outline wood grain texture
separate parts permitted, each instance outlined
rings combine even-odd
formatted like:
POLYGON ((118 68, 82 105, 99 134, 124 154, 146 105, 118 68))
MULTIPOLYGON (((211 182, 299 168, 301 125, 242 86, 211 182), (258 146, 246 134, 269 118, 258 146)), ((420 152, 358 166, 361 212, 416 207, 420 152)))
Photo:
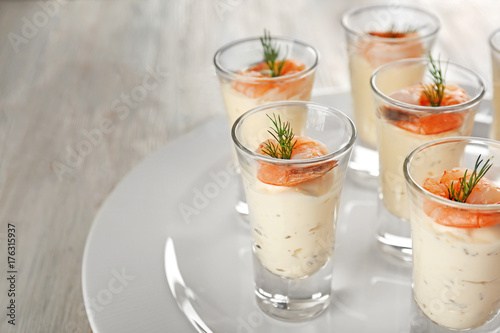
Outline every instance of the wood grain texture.
MULTIPOLYGON (((212 61, 213 54, 223 44, 238 38, 258 35, 267 27, 273 34, 292 36, 314 45, 322 55, 314 87, 318 91, 348 90, 347 59, 343 48, 344 36, 339 21, 343 12, 351 6, 373 1, 293 0, 289 1, 243 0, 175 0, 55 1, 44 2, 46 10, 36 1, 0 1, 0 241, 0 307, 7 306, 6 243, 7 222, 16 224, 18 247, 16 257, 18 270, 16 327, 9 325, 4 314, 0 320, 0 332, 89 332, 90 328, 83 306, 81 282, 81 264, 86 237, 97 211, 118 182, 148 154, 224 110, 212 61), (13 34, 20 36, 22 41, 12 42, 13 34), (29 32, 29 23, 36 27, 29 32)), ((443 0, 437 3, 430 0, 410 2, 433 10, 443 20, 436 50, 443 56, 481 73, 491 87, 490 63, 487 37, 499 25, 500 3, 494 0, 472 1, 443 0)))

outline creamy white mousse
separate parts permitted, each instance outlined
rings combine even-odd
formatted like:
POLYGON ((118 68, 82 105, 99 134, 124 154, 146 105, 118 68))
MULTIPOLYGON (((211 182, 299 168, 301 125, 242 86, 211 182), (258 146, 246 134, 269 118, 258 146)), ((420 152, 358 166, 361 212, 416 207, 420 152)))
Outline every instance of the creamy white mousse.
MULTIPOLYGON (((456 128, 433 134, 418 134, 403 128, 397 126, 397 122, 384 115, 380 109, 377 113, 377 129, 379 140, 380 184, 382 196, 385 207, 394 215, 405 220, 409 221, 409 205, 403 171, 403 164, 406 157, 414 148, 429 141, 445 137, 470 135, 474 124, 475 109, 470 108, 463 111, 463 115, 462 124, 456 128)), ((397 91, 390 95, 392 98, 410 104, 419 105, 420 93, 411 87, 410 88, 397 91)), ((440 156, 440 160, 447 160, 451 162, 455 160, 455 153, 450 151, 440 156)), ((438 129, 441 126, 447 126, 436 119, 432 126, 438 129)), ((450 85, 454 90, 456 86, 450 85)))
POLYGON ((282 81, 277 81, 277 84, 289 85, 290 89, 284 89, 276 87, 275 89, 271 89, 261 96, 253 97, 250 93, 250 96, 234 88, 233 81, 225 80, 221 83, 222 94, 230 124, 232 125, 238 117, 247 111, 261 105, 271 102, 289 100, 296 100, 309 101, 311 98, 311 93, 314 81, 314 73, 299 79, 292 79, 288 83, 285 75, 282 81))
POLYGON ((500 310, 500 225, 471 229, 448 227, 437 223, 425 214, 422 207, 415 209, 412 215, 413 269, 413 288, 415 300, 423 313, 431 320, 437 324, 452 329, 462 330, 474 328, 482 325, 494 316, 500 310))
POLYGON ((335 225, 341 193, 341 185, 342 175, 337 175, 339 168, 334 168, 321 177, 292 187, 270 185, 262 183, 256 176, 244 175, 244 180, 250 212, 254 252, 258 259, 267 270, 281 277, 292 279, 303 278, 311 275, 320 270, 328 261, 332 254, 335 235, 335 225))
POLYGON ((492 58, 493 86, 493 120, 491 128, 491 132, 492 138, 496 140, 500 140, 500 59, 492 58))
POLYGON ((353 115, 360 138, 366 143, 376 148, 377 143, 374 108, 370 83, 370 79, 375 69, 362 55, 354 53, 350 55, 350 60, 349 65, 351 85, 351 92, 353 107, 353 115))
MULTIPOLYGON (((456 129, 435 134, 427 135, 418 134, 408 131, 397 126, 385 119, 381 119, 377 122, 379 138, 380 185, 381 189, 382 197, 385 207, 394 215, 409 221, 410 213, 405 181, 403 171, 403 164, 406 157, 414 148, 429 141, 440 138, 454 136, 461 136, 470 135, 473 125, 473 120, 467 117, 473 117, 473 112, 464 119, 464 125, 456 129)), ((448 152, 439 157, 444 160, 452 160, 456 154, 453 152, 448 152)))
MULTIPOLYGON (((359 136, 363 141, 373 147, 377 147, 377 135, 375 123, 375 110, 373 102, 370 81, 372 74, 378 67, 387 63, 406 58, 417 58, 423 56, 425 51, 421 42, 413 39, 405 42, 403 38, 397 38, 390 42, 366 40, 363 40, 349 50, 349 65, 354 119, 358 130, 359 136)), ((404 86, 399 82, 408 80, 407 74, 398 73, 402 75, 395 75, 391 76, 392 84, 399 87, 404 86)), ((418 36, 415 32, 411 37, 418 36)))

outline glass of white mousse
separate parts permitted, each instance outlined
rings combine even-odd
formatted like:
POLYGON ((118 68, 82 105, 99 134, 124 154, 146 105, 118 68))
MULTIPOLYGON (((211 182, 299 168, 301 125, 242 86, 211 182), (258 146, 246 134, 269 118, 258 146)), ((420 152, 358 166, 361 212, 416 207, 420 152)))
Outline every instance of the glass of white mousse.
MULTIPOLYGON (((234 124, 235 120, 245 112, 258 106, 271 102, 287 100, 295 100, 310 101, 315 74, 319 59, 319 54, 313 47, 305 43, 291 38, 269 36, 268 46, 278 53, 274 63, 277 69, 283 61, 284 66, 272 73, 266 61, 266 56, 262 36, 237 40, 223 46, 215 53, 214 63, 220 83, 223 98, 230 126, 234 124)), ((248 209, 244 195, 241 191, 236 206, 236 210, 245 217, 248 213, 248 209)), ((240 176, 237 181, 241 181, 240 176)))
POLYGON ((409 154, 404 163, 404 173, 408 189, 413 246, 413 305, 410 328, 412 333, 454 332, 459 329, 472 333, 500 332, 500 237, 500 142, 483 138, 461 137, 453 137, 434 140, 418 147, 409 154), (468 182, 483 171, 487 163, 492 165, 471 189, 460 192, 466 196, 458 195, 462 186, 461 178, 468 182))
MULTIPOLYGON (((412 149, 426 142, 440 138, 454 136, 466 136, 471 134, 474 122, 474 117, 485 92, 485 87, 481 78, 473 72, 456 64, 427 58, 399 60, 383 66, 376 70, 371 80, 375 109, 378 142, 380 175, 379 180, 379 195, 377 219, 377 238, 383 251, 399 259, 411 262, 411 243, 409 217, 409 206, 403 172, 403 161, 412 149), (426 93, 434 94, 441 91, 439 105, 431 105, 426 93), (432 75, 430 71, 438 71, 442 74, 437 77, 432 75)), ((432 100, 438 96, 433 95, 432 100)))
POLYGON ((493 91, 493 120, 491 128, 491 138, 496 140, 500 140, 500 28, 491 35, 490 40, 491 59, 492 65, 493 91))
POLYGON ((316 317, 326 309, 330 302, 333 264, 332 257, 341 191, 356 132, 354 125, 348 117, 336 109, 311 102, 285 101, 269 104, 253 109, 237 119, 232 129, 232 137, 237 153, 249 208, 252 243, 256 300, 260 308, 268 315, 285 321, 299 321, 316 317), (287 117, 304 119, 300 126, 290 124, 287 117))
POLYGON ((370 79, 374 71, 380 66, 397 60, 409 58, 420 58, 429 53, 435 41, 440 28, 440 23, 437 16, 421 8, 393 3, 389 4, 366 5, 349 10, 342 17, 342 24, 346 34, 346 43, 349 66, 353 115, 360 139, 354 149, 351 166, 361 176, 368 174, 376 175, 378 171, 378 164, 376 150, 377 145, 374 106, 371 94, 370 79))

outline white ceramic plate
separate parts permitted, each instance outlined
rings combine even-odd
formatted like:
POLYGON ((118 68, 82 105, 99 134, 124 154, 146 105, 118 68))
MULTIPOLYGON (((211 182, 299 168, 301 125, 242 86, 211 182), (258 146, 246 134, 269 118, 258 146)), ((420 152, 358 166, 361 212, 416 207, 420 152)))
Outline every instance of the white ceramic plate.
MULTIPOLYGON (((94 333, 137 332, 242 332, 323 332, 327 331, 348 332, 408 332, 411 293, 410 280, 410 268, 387 260, 376 248, 374 225, 376 213, 376 191, 352 182, 353 172, 348 173, 342 199, 338 227, 333 284, 334 294, 331 306, 325 314, 312 321, 294 324, 280 322, 263 315, 254 303, 252 279, 249 229, 239 218, 234 210, 236 200, 237 180, 232 174, 230 150, 231 146, 229 130, 225 117, 219 116, 148 157, 120 183, 102 207, 94 222, 86 244, 83 262, 83 290, 86 310, 94 333)), ((315 101, 335 107, 348 113, 350 106, 348 93, 314 97, 315 101)), ((481 125, 478 130, 485 133, 485 125, 481 125)))

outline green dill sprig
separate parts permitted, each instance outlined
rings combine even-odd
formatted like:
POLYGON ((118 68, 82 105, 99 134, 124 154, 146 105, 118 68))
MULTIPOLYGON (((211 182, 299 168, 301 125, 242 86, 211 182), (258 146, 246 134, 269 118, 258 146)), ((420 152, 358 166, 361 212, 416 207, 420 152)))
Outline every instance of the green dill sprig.
POLYGON ((493 157, 490 157, 484 164, 478 173, 477 171, 483 162, 480 154, 475 163, 474 169, 468 181, 467 178, 467 169, 465 172, 463 177, 459 181, 459 187, 457 192, 454 187, 454 182, 451 183, 450 188, 448 188, 449 199, 455 201, 461 202, 465 202, 471 193, 473 189, 490 168, 491 168, 492 164, 489 164, 493 157))
POLYGON ((441 63, 439 57, 437 64, 434 60, 431 54, 429 52, 429 66, 428 70, 431 77, 433 83, 427 84, 426 85, 422 84, 423 92, 429 101, 432 107, 436 107, 440 106, 443 99, 445 87, 445 76, 443 72, 441 67, 441 63))
POLYGON ((391 25, 388 31, 387 30, 388 37, 394 38, 403 37, 407 35, 408 34, 418 31, 418 28, 415 28, 409 25, 402 29, 396 28, 396 24, 391 24, 391 25))
POLYGON ((285 63, 284 59, 280 61, 276 64, 280 52, 280 48, 276 46, 273 42, 269 31, 264 30, 264 36, 259 38, 264 50, 264 60, 268 67, 271 73, 271 77, 275 77, 280 76, 282 70, 285 63))
POLYGON ((290 159, 292 154, 293 148, 297 140, 293 141, 294 136, 293 131, 289 122, 282 123, 280 116, 273 115, 272 119, 268 114, 267 116, 273 124, 274 128, 268 131, 277 142, 277 145, 271 141, 265 141, 262 151, 266 154, 272 157, 282 159, 290 159))

